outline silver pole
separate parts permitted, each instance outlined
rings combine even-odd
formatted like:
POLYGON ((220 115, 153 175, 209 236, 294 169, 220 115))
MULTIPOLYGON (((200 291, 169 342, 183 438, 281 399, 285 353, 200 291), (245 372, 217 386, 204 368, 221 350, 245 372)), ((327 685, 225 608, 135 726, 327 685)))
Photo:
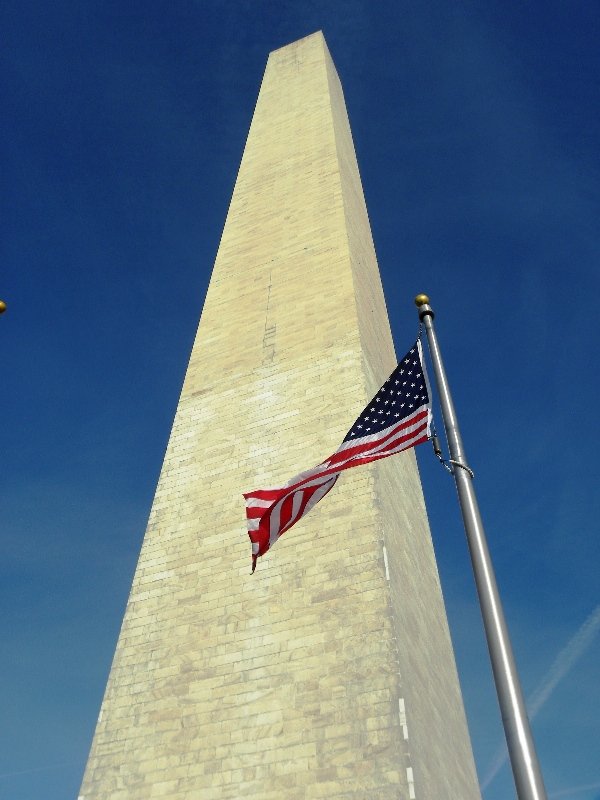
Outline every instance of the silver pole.
POLYGON ((433 324, 434 313, 426 295, 418 295, 415 299, 420 318, 426 330, 438 391, 453 471, 469 548, 499 703, 518 800, 547 800, 546 793, 527 714, 484 530, 472 481, 473 475, 468 467, 456 416, 433 324))

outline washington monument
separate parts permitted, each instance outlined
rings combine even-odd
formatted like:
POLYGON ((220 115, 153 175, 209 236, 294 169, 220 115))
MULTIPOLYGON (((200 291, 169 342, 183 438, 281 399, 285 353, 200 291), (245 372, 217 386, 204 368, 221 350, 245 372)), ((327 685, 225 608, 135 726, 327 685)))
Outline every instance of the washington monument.
POLYGON ((148 523, 80 793, 80 800, 222 800, 226 798, 262 800, 476 800, 480 797, 421 486, 413 451, 347 472, 327 498, 267 553, 252 576, 242 493, 257 486, 278 486, 335 450, 353 420, 396 365, 394 348, 341 85, 322 34, 316 33, 270 54, 232 197, 148 523))

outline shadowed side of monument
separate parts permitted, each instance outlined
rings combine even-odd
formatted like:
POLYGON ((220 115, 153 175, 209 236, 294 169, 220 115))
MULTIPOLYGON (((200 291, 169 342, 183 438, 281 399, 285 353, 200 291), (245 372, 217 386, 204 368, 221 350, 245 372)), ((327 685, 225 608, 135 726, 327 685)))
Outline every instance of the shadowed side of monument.
POLYGON ((250 576, 250 545, 244 530, 243 490, 280 484, 335 450, 354 418, 394 365, 394 351, 342 91, 322 35, 317 33, 270 54, 226 221, 149 520, 81 790, 82 799, 139 800, 160 797, 182 800, 250 797, 262 800, 322 798, 475 800, 479 796, 418 475, 413 454, 394 457, 387 464, 353 470, 341 478, 334 490, 263 558, 255 575, 250 576))

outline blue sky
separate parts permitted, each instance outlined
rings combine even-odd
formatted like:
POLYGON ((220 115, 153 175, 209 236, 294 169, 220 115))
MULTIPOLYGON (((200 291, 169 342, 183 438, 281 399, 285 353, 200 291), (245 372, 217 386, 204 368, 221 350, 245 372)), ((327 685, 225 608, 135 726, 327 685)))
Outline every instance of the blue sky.
MULTIPOLYGON (((596 302, 598 287, 600 14, 592 3, 432 0, 421 2, 219 2, 7 1, 2 9, 2 185, 0 296, 9 304, 0 324, 2 366, 0 491, 1 517, 0 800, 63 800, 77 793, 191 345, 268 52, 322 28, 343 83, 397 348, 411 344, 417 325, 412 299, 420 290, 429 293, 479 497, 525 694, 532 700, 533 729, 550 798, 600 799, 598 520, 596 302)), ((462 527, 451 481, 423 446, 419 459, 484 800, 514 797, 510 772, 497 753, 503 738, 462 527)))

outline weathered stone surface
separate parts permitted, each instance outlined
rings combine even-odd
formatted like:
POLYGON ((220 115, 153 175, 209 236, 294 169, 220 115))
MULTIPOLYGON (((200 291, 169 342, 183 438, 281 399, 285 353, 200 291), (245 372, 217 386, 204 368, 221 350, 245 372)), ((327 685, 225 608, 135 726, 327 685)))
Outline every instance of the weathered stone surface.
POLYGON ((353 420, 396 362, 341 86, 321 33, 316 33, 270 55, 216 261, 156 493, 80 795, 84 800, 186 799, 327 800, 475 800, 479 795, 421 488, 413 452, 343 474, 334 491, 260 560, 256 575, 250 575, 250 546, 245 530, 242 491, 281 483, 333 452, 353 420))

